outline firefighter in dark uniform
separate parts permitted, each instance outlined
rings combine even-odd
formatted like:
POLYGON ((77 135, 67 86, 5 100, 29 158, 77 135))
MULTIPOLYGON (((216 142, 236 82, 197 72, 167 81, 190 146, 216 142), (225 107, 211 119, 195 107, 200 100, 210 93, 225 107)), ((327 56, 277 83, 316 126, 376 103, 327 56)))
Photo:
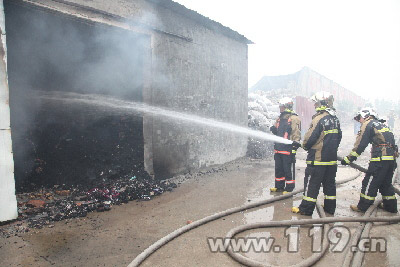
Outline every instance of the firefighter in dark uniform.
POLYGON ((397 202, 392 183, 393 174, 396 167, 396 159, 398 152, 393 133, 390 130, 383 122, 378 120, 378 116, 374 109, 370 108, 364 108, 359 111, 354 119, 361 123, 361 129, 357 136, 354 147, 348 156, 343 159, 341 163, 347 166, 350 162, 355 161, 370 143, 372 144, 371 153, 371 157, 367 173, 362 182, 362 188, 358 205, 351 205, 350 208, 355 211, 365 212, 373 203, 377 195, 378 189, 381 194, 383 199, 383 208, 388 211, 393 213, 397 213, 397 202))
POLYGON ((275 166, 275 187, 269 189, 272 192, 292 192, 295 187, 295 178, 292 174, 291 168, 295 161, 295 157, 296 151, 300 145, 301 133, 301 122, 299 117, 293 110, 293 100, 288 97, 284 97, 279 102, 280 112, 281 112, 279 117, 276 121, 275 125, 270 128, 271 132, 276 135, 295 142, 292 144, 275 143, 274 148, 275 156, 274 154, 275 166))
POLYGON ((311 99, 314 103, 317 112, 313 117, 310 127, 305 135, 302 147, 309 153, 306 160, 307 166, 305 171, 304 188, 304 193, 302 201, 299 207, 293 207, 291 212, 311 216, 314 211, 321 184, 323 185, 323 192, 325 196, 324 205, 324 210, 330 214, 334 214, 336 207, 336 186, 335 181, 337 169, 337 151, 342 138, 342 133, 335 109, 333 107, 333 96, 327 92, 317 92, 311 99))

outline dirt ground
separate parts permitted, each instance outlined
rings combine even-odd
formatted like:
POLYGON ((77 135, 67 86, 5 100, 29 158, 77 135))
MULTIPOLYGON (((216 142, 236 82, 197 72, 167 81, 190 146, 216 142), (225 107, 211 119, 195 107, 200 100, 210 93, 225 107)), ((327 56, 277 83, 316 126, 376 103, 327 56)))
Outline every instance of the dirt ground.
MULTIPOLYGON (((223 210, 259 200, 273 197, 268 190, 274 184, 274 163, 272 159, 254 160, 245 158, 226 164, 225 170, 217 172, 204 172, 183 183, 172 192, 167 192, 150 201, 134 202, 119 206, 114 206, 110 212, 90 213, 87 217, 58 222, 51 228, 45 228, 9 238, 0 238, 0 266, 126 266, 141 252, 160 238, 185 225, 190 221, 194 221, 223 210)), ((224 237, 231 228, 250 223, 274 220, 303 219, 308 217, 290 213, 291 207, 300 205, 301 193, 292 198, 225 217, 195 229, 179 237, 160 249, 146 260, 142 266, 241 266, 224 253, 211 253, 207 241, 207 237, 224 237)), ((280 253, 262 253, 248 252, 247 256, 276 265, 287 266, 298 262, 312 255, 311 248, 311 239, 308 235, 308 227, 301 227, 299 237, 299 253, 286 253, 286 247, 290 246, 282 228, 261 229, 245 232, 242 236, 251 237, 260 237, 273 236, 283 249, 280 253)), ((387 252, 366 253, 364 266, 400 266, 400 224, 377 224, 372 228, 371 236, 385 238, 387 245, 387 252)), ((362 176, 355 180, 339 187, 337 195, 338 199, 336 216, 361 216, 349 209, 349 205, 358 202, 362 176)), ((329 252, 316 266, 341 266, 344 253, 329 252)), ((300 150, 296 170, 296 188, 302 188, 304 174, 306 153, 300 150)), ((343 155, 349 152, 355 137, 350 129, 346 132, 339 153, 343 155)), ((345 179, 358 173, 352 168, 339 166, 337 180, 345 179)), ((357 162, 366 165, 369 154, 367 150, 357 162)), ((359 224, 344 224, 353 232, 359 224)), ((379 209, 377 216, 394 216, 379 209)), ((319 202, 324 198, 322 192, 319 196, 319 202)), ((319 217, 315 211, 313 217, 319 217)))

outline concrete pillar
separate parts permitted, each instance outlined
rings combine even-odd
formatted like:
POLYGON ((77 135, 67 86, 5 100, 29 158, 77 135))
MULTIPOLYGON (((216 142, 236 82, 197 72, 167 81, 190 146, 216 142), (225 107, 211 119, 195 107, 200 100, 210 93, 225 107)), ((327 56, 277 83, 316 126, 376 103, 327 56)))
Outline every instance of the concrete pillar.
POLYGON ((0 48, 0 222, 16 219, 18 215, 17 208, 17 204, 15 192, 14 167, 12 149, 10 118, 9 96, 9 92, 7 74, 7 55, 6 42, 5 19, 3 0, 0 0, 0 33, 1 37, 0 48))

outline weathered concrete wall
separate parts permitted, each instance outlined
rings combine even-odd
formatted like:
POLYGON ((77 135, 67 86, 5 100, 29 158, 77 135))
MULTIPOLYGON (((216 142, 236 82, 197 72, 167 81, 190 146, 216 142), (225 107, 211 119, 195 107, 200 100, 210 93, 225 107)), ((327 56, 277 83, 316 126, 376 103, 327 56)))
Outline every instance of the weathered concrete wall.
MULTIPOLYGON (((243 126, 247 126, 247 44, 244 38, 231 38, 232 32, 223 27, 212 22, 202 23, 203 18, 197 15, 178 8, 179 12, 172 10, 154 0, 116 1, 95 0, 91 1, 80 0, 60 1, 38 0, 36 4, 62 13, 151 35, 151 61, 146 65, 149 69, 145 74, 145 84, 143 90, 143 101, 150 104, 232 123, 243 126), (79 5, 96 9, 92 10, 83 8, 79 5)), ((210 165, 223 163, 245 155, 247 143, 247 138, 229 133, 202 128, 195 125, 185 125, 170 121, 164 121, 145 115, 144 121, 145 165, 150 173, 162 178, 210 165)), ((166 3, 170 1, 159 1, 166 3)))
MULTIPOLYGON (((201 26, 187 18, 174 14, 168 9, 159 8, 157 14, 160 21, 167 31, 190 37, 194 41, 190 42, 181 39, 159 34, 154 36, 153 45, 153 80, 152 87, 153 104, 167 107, 172 109, 245 126, 247 125, 247 44, 240 43, 201 26)), ((153 126, 153 144, 154 170, 157 176, 168 175, 210 165, 224 163, 246 154, 247 139, 233 134, 186 124, 177 126, 173 123, 155 120, 153 126)))
MULTIPOLYGON (((161 31, 152 31, 152 71, 150 92, 144 92, 144 101, 154 105, 224 121, 244 126, 247 126, 247 75, 248 71, 247 58, 247 44, 230 38, 187 17, 149 1, 120 1, 116 5, 104 1, 96 0, 84 4, 124 16, 161 31)), ((145 117, 144 124, 147 165, 150 172, 161 178, 206 166, 223 163, 245 155, 247 143, 247 138, 229 133, 202 128, 195 125, 181 124, 171 121, 163 121, 156 118, 145 117)), ((83 2, 75 0, 76 3, 83 2)))
POLYGON ((0 45, 0 222, 16 219, 18 215, 17 210, 17 203, 15 194, 14 169, 14 165, 12 153, 12 145, 11 136, 10 119, 9 96, 9 91, 7 77, 7 59, 6 38, 5 25, 3 1, 0 0, 0 38, 1 36, 0 45))

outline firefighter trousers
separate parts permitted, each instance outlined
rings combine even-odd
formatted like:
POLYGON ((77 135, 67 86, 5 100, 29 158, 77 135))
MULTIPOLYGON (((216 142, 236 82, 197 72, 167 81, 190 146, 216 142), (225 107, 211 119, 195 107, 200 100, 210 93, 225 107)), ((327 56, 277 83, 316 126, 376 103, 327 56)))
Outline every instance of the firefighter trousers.
POLYGON ((301 213, 308 215, 312 215, 315 207, 321 184, 322 184, 323 188, 323 192, 325 196, 324 203, 324 209, 327 213, 334 214, 336 207, 336 187, 335 180, 337 169, 337 165, 326 165, 318 166, 308 165, 305 171, 304 186, 305 191, 304 192, 303 199, 299 207, 301 213))
POLYGON ((370 162, 367 173, 362 182, 362 186, 358 208, 363 211, 365 211, 372 205, 375 200, 378 190, 382 196, 384 208, 386 211, 397 213, 397 202, 395 194, 392 183, 392 181, 396 163, 394 160, 384 160, 382 161, 374 161, 370 162))
POLYGON ((279 190, 284 190, 290 192, 294 190, 295 186, 295 177, 293 177, 292 172, 292 167, 294 156, 290 154, 290 155, 281 154, 279 153, 275 153, 274 157, 275 163, 275 187, 279 190))

